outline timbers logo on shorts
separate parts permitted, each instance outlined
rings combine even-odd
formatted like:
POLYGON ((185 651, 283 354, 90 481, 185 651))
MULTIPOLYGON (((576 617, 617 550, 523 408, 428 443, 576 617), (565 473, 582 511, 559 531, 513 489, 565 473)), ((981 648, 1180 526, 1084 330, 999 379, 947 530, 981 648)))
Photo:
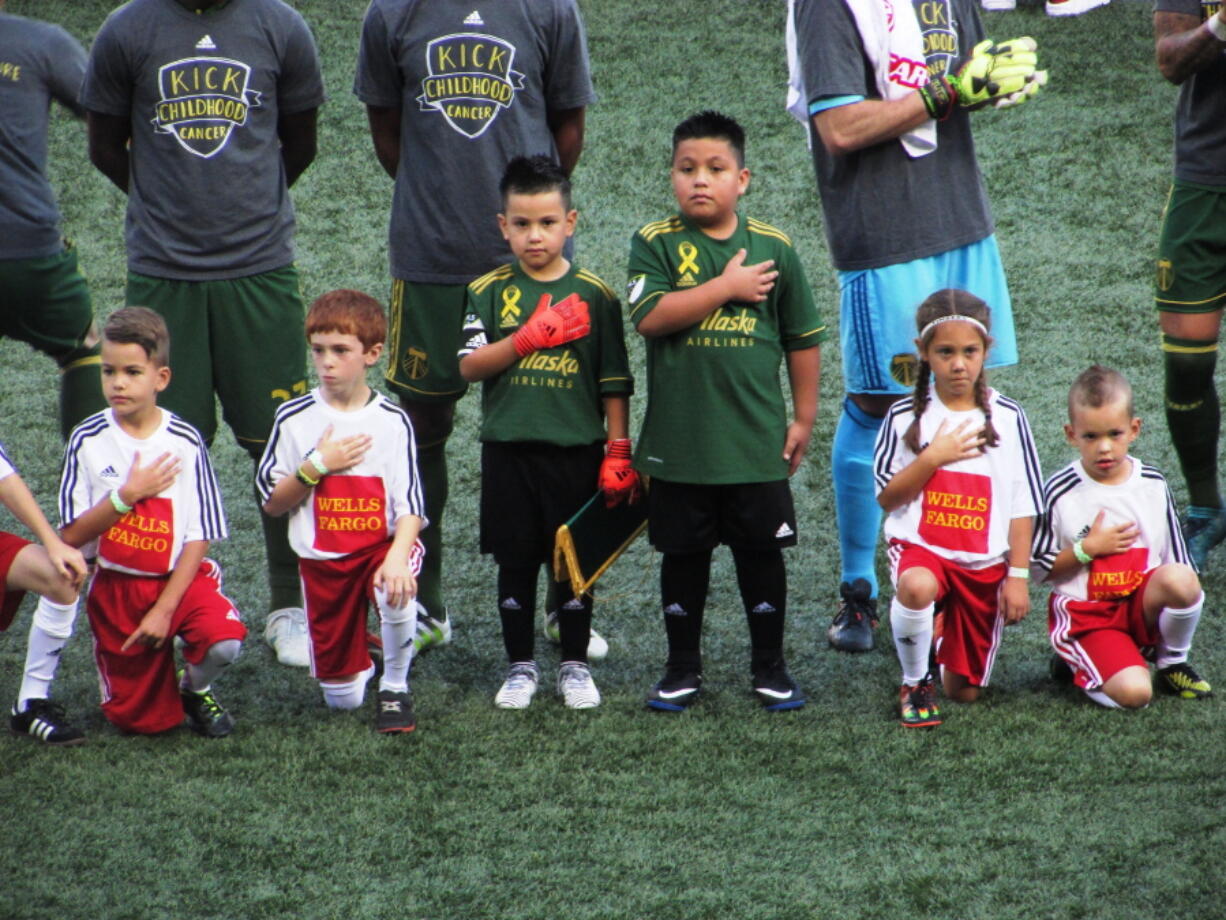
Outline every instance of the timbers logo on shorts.
POLYGON ((432 109, 440 113, 453 129, 471 140, 481 136, 501 111, 512 104, 516 92, 524 88, 524 74, 511 69, 517 49, 508 42, 490 35, 475 33, 463 33, 439 37, 429 42, 426 49, 428 75, 421 82, 422 91, 417 100, 422 110, 432 109))
MULTIPOLYGON (((211 158, 223 149, 235 129, 246 124, 249 109, 260 105, 260 93, 248 88, 252 68, 240 62, 216 57, 202 57, 179 60, 162 66, 158 72, 159 99, 152 122, 156 132, 173 135, 184 149, 202 158, 211 158)), ((196 47, 213 47, 211 39, 206 34, 196 47)))

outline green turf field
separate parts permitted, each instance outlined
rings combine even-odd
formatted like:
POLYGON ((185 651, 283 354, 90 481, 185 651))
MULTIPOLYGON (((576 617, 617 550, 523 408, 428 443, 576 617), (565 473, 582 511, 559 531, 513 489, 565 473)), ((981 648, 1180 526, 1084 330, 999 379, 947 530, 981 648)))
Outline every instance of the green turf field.
MULTIPOLYGON (((1226 740, 1219 700, 1189 704, 1162 697, 1143 713, 1104 712, 1047 679, 1048 646, 1040 591, 1030 617, 1008 634, 990 693, 972 708, 950 706, 939 731, 904 732, 892 716, 899 669, 886 634, 877 651, 855 659, 826 649, 824 634, 836 600, 837 560, 827 454, 842 387, 837 347, 827 348, 822 410, 808 462, 795 479, 802 545, 788 554, 791 588, 789 662, 812 702, 798 713, 762 714, 748 692, 747 638, 728 555, 717 554, 707 621, 707 690, 694 710, 678 718, 644 711, 642 700, 664 661, 654 558, 641 543, 608 576, 596 616, 614 651, 594 672, 606 702, 596 712, 566 712, 547 683, 528 712, 497 712, 490 703, 504 667, 490 563, 476 554, 477 399, 465 399, 452 449, 452 500, 446 535, 455 642, 414 665, 419 730, 409 737, 375 737, 370 714, 328 714, 308 674, 278 666, 258 635, 267 599, 249 463, 225 435, 214 449, 233 536, 215 549, 232 596, 254 625, 244 655, 217 688, 239 721, 233 737, 210 744, 182 730, 157 738, 120 737, 102 718, 83 614, 55 690, 88 731, 88 745, 66 751, 0 738, 0 918, 586 918, 684 920, 760 918, 1060 918, 1223 917, 1226 740)), ((1040 5, 986 18, 991 36, 1035 35, 1052 83, 1039 99, 1016 111, 979 113, 976 133, 1015 302, 1023 364, 992 379, 1026 407, 1048 472, 1071 458, 1060 431, 1067 383, 1091 360, 1113 363, 1132 376, 1145 425, 1136 453, 1166 470, 1183 500, 1162 414, 1161 368, 1149 288, 1159 217, 1168 182, 1174 93, 1154 68, 1149 3, 1122 0, 1076 21, 1047 20, 1040 5)), ((720 107, 747 125, 753 182, 744 210, 790 233, 827 318, 835 316, 834 291, 802 129, 783 112, 782 0, 582 0, 600 103, 588 111, 587 147, 575 175, 581 261, 619 288, 630 234, 671 211, 667 140, 675 122, 699 108, 720 107)), ((331 99, 321 112, 319 158, 295 188, 300 266, 308 298, 340 285, 387 296, 385 232, 391 185, 377 165, 351 87, 362 0, 297 0, 320 43, 331 99)), ((52 176, 101 316, 123 302, 122 197, 87 161, 83 126, 59 115, 53 125, 52 176)), ((4 341, 0 438, 49 512, 59 475, 54 365, 20 345, 4 341)), ((1209 602, 1192 657, 1208 678, 1225 687, 1222 551, 1205 582, 1209 602)), ((110 0, 9 0, 8 11, 62 23, 88 45, 110 0)), ((0 641, 0 706, 16 696, 31 602, 0 641)), ((557 653, 544 646, 540 660, 551 675, 557 653)), ((642 343, 629 343, 641 370, 642 343)))

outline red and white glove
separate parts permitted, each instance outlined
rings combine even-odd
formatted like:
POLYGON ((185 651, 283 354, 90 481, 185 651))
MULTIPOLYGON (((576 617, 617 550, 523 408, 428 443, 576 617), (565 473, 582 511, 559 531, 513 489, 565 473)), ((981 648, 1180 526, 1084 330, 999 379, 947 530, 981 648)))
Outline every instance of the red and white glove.
POLYGON ((512 335, 512 340, 517 354, 522 357, 541 349, 567 343, 584 336, 591 330, 589 305, 573 292, 557 304, 550 304, 551 298, 547 292, 541 296, 535 311, 526 323, 512 335))
POLYGON ((624 500, 632 504, 638 501, 641 492, 639 476, 631 464, 632 444, 629 438, 613 439, 607 443, 606 455, 599 470, 598 484, 605 497, 606 507, 612 508, 624 500))

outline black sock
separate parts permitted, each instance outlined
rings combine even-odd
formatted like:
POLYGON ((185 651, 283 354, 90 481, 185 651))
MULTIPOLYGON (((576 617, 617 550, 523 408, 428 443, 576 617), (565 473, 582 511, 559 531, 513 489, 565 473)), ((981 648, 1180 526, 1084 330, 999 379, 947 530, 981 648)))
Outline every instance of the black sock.
POLYGON ((498 604, 504 643, 509 662, 534 661, 534 622, 539 564, 525 565, 499 565, 497 582, 498 592, 498 604))
POLYGON ((1221 413, 1214 378, 1218 344, 1216 340, 1200 341, 1179 339, 1163 334, 1162 346, 1165 369, 1165 397, 1168 428, 1189 490, 1189 504, 1214 509, 1222 506, 1217 477, 1217 458, 1221 413))
POLYGON ((754 551, 734 549, 733 554, 738 584, 748 623, 754 666, 769 663, 768 658, 772 660, 782 657, 787 591, 786 569, 781 549, 754 551))
POLYGON ((669 650, 668 666, 701 672, 701 642, 702 626, 709 581, 711 554, 709 550, 690 554, 664 554, 661 566, 661 598, 669 650))
POLYGON ((559 607, 558 618, 562 660, 567 661, 587 662, 587 649, 590 637, 592 616, 592 597, 589 593, 577 598, 572 595, 569 583, 556 584, 550 593, 559 598, 570 597, 559 607))

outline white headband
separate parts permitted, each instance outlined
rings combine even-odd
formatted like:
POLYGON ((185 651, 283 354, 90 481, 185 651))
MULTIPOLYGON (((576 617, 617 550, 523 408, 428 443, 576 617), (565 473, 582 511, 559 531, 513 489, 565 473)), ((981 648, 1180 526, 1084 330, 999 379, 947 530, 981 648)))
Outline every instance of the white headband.
POLYGON ((919 338, 922 342, 932 330, 941 324, 954 321, 960 321, 969 323, 979 330, 985 339, 990 338, 989 332, 984 324, 973 317, 956 314, 951 314, 936 318, 923 327, 919 334, 919 338))

